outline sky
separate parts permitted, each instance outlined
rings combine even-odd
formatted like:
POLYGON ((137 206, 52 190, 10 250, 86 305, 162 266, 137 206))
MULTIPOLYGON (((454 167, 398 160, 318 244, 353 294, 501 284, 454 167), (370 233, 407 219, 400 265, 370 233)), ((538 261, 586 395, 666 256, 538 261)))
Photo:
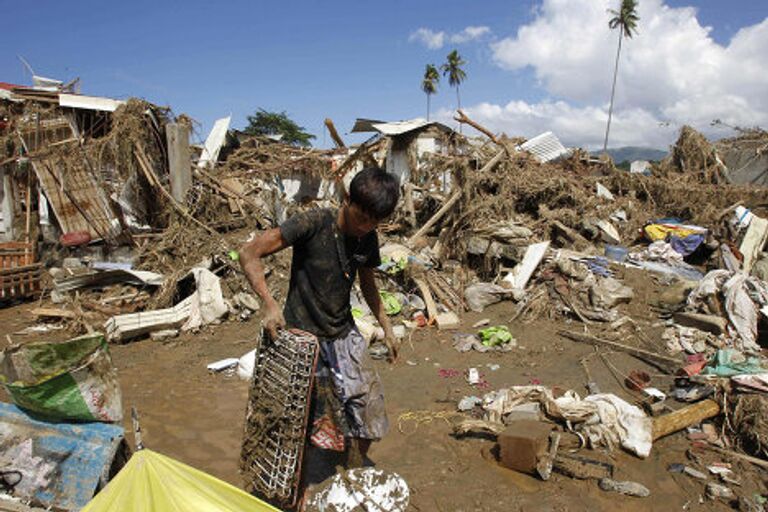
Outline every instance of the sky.
MULTIPOLYGON (((419 88, 426 64, 441 65, 450 51, 456 49, 465 61, 466 80, 460 85, 461 106, 470 117, 494 131, 529 138, 551 129, 566 145, 597 149, 603 145, 619 31, 608 29, 609 9, 618 8, 619 0, 392 0, 385 2, 346 0, 261 2, 232 0, 225 2, 122 1, 26 2, 0 0, 6 22, 0 32, 0 81, 26 85, 32 80, 17 56, 25 58, 37 74, 67 81, 80 76, 82 93, 117 98, 141 97, 197 120, 196 141, 204 138, 217 118, 232 115, 232 128, 243 128, 255 110, 283 111, 317 138, 314 145, 328 148, 332 143, 322 123, 329 116, 347 143, 361 142, 366 136, 349 133, 356 117, 394 121, 426 116, 426 96, 419 88)), ((623 41, 609 147, 640 146, 667 149, 687 123, 713 138, 735 135, 732 127, 768 127, 768 3, 763 0, 638 0, 638 33, 623 41)), ((456 91, 442 78, 432 99, 432 117, 455 127, 456 91)))

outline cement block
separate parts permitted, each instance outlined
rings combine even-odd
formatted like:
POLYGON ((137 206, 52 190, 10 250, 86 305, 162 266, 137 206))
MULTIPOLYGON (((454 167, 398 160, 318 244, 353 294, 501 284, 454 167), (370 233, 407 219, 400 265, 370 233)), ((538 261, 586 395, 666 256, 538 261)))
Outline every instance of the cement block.
POLYGON ((511 423, 497 438, 500 449, 500 462, 502 466, 518 471, 537 475, 537 462, 541 456, 546 455, 549 445, 549 435, 553 429, 552 425, 538 421, 520 420, 511 423))

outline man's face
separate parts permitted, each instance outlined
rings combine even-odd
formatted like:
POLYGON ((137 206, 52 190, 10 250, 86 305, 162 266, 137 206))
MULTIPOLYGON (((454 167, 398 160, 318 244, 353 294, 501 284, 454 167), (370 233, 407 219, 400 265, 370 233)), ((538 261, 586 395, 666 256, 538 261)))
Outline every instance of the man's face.
POLYGON ((356 204, 352 202, 347 202, 345 209, 345 221, 348 233, 359 238, 367 234, 372 231, 377 227, 379 220, 371 216, 364 211, 356 204))

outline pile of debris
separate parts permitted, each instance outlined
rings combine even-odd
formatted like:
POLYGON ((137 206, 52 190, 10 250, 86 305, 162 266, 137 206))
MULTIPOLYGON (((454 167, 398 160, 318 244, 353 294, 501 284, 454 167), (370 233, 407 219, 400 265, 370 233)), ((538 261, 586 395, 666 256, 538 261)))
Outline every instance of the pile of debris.
MULTIPOLYGON (((627 380, 644 409, 594 389, 583 399, 575 391, 533 386, 496 390, 460 408, 479 416, 458 428, 461 435, 478 429, 498 434, 503 462, 536 432, 537 444, 528 461, 507 461, 507 465, 548 477, 551 470, 598 475, 602 488, 643 495, 641 488, 613 480, 613 466, 570 458, 558 447, 575 445, 606 449, 621 446, 644 458, 657 438, 688 427, 712 450, 765 466, 766 440, 762 425, 768 410, 768 363, 761 353, 768 325, 768 201, 755 166, 765 161, 766 132, 756 132, 714 145, 686 126, 669 157, 643 174, 620 171, 610 161, 565 148, 550 131, 530 140, 496 136, 461 113, 457 120, 477 128, 486 138, 464 137, 440 122, 359 120, 352 131, 374 133, 365 143, 348 148, 337 134, 334 150, 301 149, 262 137, 248 137, 229 131, 229 118, 218 120, 203 147, 189 146, 190 118, 140 100, 118 101, 26 87, 2 86, 0 94, 0 181, 4 190, 0 230, 11 253, 0 271, 1 298, 41 297, 34 314, 46 322, 41 329, 66 328, 77 333, 105 330, 108 340, 121 343, 148 336, 161 340, 228 319, 247 321, 260 307, 239 267, 237 250, 258 230, 278 225, 289 215, 306 208, 341 205, 352 176, 371 163, 399 177, 403 202, 380 230, 384 244, 378 277, 382 297, 400 338, 433 324, 442 330, 459 327, 463 313, 505 300, 515 304, 511 321, 561 317, 598 332, 562 331, 565 338, 627 353, 655 367, 676 382, 668 391, 650 385, 650 376, 638 374, 627 380), (651 337, 630 312, 636 295, 628 279, 634 272, 668 286, 669 293, 654 305, 663 333, 651 337), (694 404, 662 416, 672 398, 694 404), (518 423, 528 421, 550 420, 545 429, 518 423), (749 169, 749 180, 735 178, 749 169)), ((478 334, 456 334, 453 345, 460 351, 510 350, 517 342, 507 326, 483 325, 478 334)), ((358 327, 369 341, 384 336, 357 289, 351 303, 358 327)), ((279 300, 288 285, 288 255, 268 257, 268 284, 279 300)), ((706 485, 708 494, 719 497, 734 496, 728 471, 710 470, 723 481, 706 485)), ((248 365, 247 355, 214 368, 248 365)))

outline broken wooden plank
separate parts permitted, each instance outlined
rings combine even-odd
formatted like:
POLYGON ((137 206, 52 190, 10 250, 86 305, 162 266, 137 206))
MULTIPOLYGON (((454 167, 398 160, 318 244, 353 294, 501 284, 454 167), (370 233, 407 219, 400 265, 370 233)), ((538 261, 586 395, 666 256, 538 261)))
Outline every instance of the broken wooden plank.
POLYGON ((160 191, 169 201, 174 208, 184 217, 213 235, 218 236, 217 232, 205 224, 195 218, 179 203, 172 196, 162 185, 152 169, 148 159, 142 148, 137 143, 134 148, 134 154, 141 170, 151 185, 160 191))
POLYGON ((326 118, 324 122, 325 125, 328 130, 331 137, 338 148, 345 148, 346 146, 344 142, 341 138, 337 131, 333 122, 330 118, 326 118))
POLYGON ((418 287, 421 293, 426 306, 429 319, 430 323, 436 321, 438 315, 438 311, 428 283, 420 278, 414 278, 413 280, 418 287))
POLYGON ((677 370, 682 364, 680 360, 634 347, 611 341, 605 340, 589 335, 581 333, 559 330, 558 334, 574 341, 586 343, 627 353, 667 372, 671 373, 677 370))
POLYGON ((38 317, 52 318, 65 319, 73 319, 77 317, 77 313, 73 311, 59 308, 41 307, 31 309, 30 313, 38 317))
POLYGON ((41 153, 51 145, 73 139, 74 134, 70 125, 66 118, 62 117, 37 123, 27 123, 18 128, 17 135, 28 154, 36 155, 30 162, 40 184, 59 222, 64 233, 82 231, 88 231, 92 240, 106 239, 111 240, 117 237, 121 231, 120 222, 112 210, 106 193, 100 185, 85 160, 82 165, 73 166, 66 169, 66 176, 62 173, 54 156, 41 153))
POLYGON ((542 260, 550 244, 549 240, 528 246, 522 262, 509 274, 503 280, 511 284, 513 290, 523 291, 534 272, 542 260))

